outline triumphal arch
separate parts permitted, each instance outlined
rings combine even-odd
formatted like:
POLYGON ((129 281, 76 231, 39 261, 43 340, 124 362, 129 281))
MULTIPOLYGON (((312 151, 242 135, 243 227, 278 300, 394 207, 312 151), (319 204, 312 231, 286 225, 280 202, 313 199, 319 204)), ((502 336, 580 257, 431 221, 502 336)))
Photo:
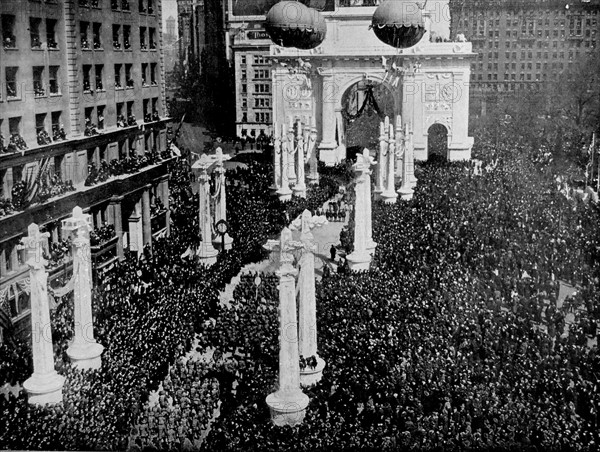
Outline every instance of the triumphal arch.
MULTIPOLYGON (((344 108, 342 101, 345 92, 358 83, 365 85, 384 85, 391 98, 395 116, 400 115, 403 122, 412 124, 415 158, 422 161, 428 159, 428 138, 433 128, 445 128, 448 160, 470 160, 473 140, 468 134, 470 64, 474 55, 471 43, 459 38, 457 42, 431 38, 431 13, 421 8, 424 31, 411 47, 403 48, 382 42, 373 29, 377 7, 356 7, 338 7, 333 11, 321 11, 327 29, 322 42, 316 47, 308 50, 273 44, 270 51, 273 68, 273 117, 275 129, 298 120, 315 125, 319 139, 320 159, 328 164, 335 164, 346 157, 344 108)), ((395 11, 390 21, 397 25, 412 20, 401 11, 395 11)))

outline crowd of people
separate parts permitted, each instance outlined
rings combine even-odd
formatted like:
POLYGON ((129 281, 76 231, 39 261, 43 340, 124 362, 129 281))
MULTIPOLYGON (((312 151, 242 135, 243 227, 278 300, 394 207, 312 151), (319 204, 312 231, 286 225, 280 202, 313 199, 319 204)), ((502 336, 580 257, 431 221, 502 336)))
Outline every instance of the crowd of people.
MULTIPOLYGON (((3 428, 0 432, 0 447, 22 449, 111 450, 142 446, 162 448, 164 443, 156 443, 151 435, 141 439, 140 434, 149 395, 156 390, 169 372, 169 364, 175 363, 189 351, 197 334, 201 338, 202 346, 206 346, 209 334, 204 334, 208 319, 220 317, 218 293, 245 264, 264 259, 263 241, 283 228, 286 218, 296 215, 308 206, 316 206, 336 192, 338 186, 325 176, 320 187, 309 191, 308 199, 296 199, 287 205, 263 195, 270 184, 266 163, 255 163, 228 173, 228 205, 230 233, 234 239, 234 249, 221 254, 216 264, 209 269, 192 259, 180 257, 189 246, 197 245, 200 236, 197 219, 198 197, 193 193, 191 169, 186 155, 171 164, 170 175, 171 236, 154 241, 152 248, 145 248, 143 260, 130 252, 123 261, 111 265, 98 277, 93 296, 94 330, 96 340, 104 346, 101 370, 81 372, 70 367, 66 351, 73 334, 73 308, 72 293, 53 301, 56 306, 51 313, 56 370, 66 376, 62 404, 45 408, 38 408, 28 405, 25 391, 18 397, 0 397, 0 416, 3 428)), ((228 373, 215 367, 205 379, 217 378, 219 385, 226 383, 228 373)), ((194 433, 186 430, 182 445, 180 435, 176 435, 181 447, 195 441, 194 433)), ((32 372, 30 360, 27 371, 10 377, 20 383, 32 372)), ((200 405, 195 408, 199 419, 204 419, 212 412, 207 404, 201 413, 200 405)), ((17 358, 13 348, 2 352, 14 366, 17 358)), ((206 394, 215 392, 211 383, 204 386, 206 394)), ((179 382, 185 392, 188 383, 179 382)), ((191 418, 189 428, 195 428, 191 418)), ((21 356, 31 357, 29 351, 21 356)), ((177 379, 171 373, 171 382, 177 379)))
POLYGON ((219 305, 219 292, 244 265, 267 257, 262 245, 307 208, 316 212, 350 180, 349 166, 321 170, 320 185, 304 199, 296 198, 285 204, 267 195, 271 181, 268 155, 227 172, 228 220, 234 241, 232 250, 221 253, 216 264, 206 269, 188 249, 196 249, 200 239, 197 216, 198 201, 186 153, 170 169, 172 236, 155 241, 140 260, 131 254, 103 274, 94 290, 95 337, 105 348, 100 372, 72 370, 64 353, 72 334, 73 308, 67 297, 58 301, 52 317, 57 369, 66 376, 64 403, 48 409, 27 406, 26 396, 0 398, 0 415, 5 428, 0 433, 1 448, 240 450, 400 449, 405 450, 597 450, 599 441, 600 363, 596 345, 600 267, 599 207, 564 198, 537 150, 508 134, 493 145, 483 136, 476 149, 485 169, 475 171, 470 163, 430 162, 416 167, 418 182, 413 200, 392 205, 373 203, 373 238, 378 244, 370 272, 325 272, 317 285, 318 353, 327 363, 321 382, 306 391, 311 399, 303 424, 296 429, 273 427, 264 397, 275 389, 278 366, 278 279, 273 275, 243 274, 228 308, 219 305), (199 354, 214 349, 213 357, 204 364, 186 357, 194 344, 199 354), (559 297, 560 280, 576 287, 577 293, 562 303, 559 297), (210 423, 218 399, 221 414, 210 423), (158 389, 158 402, 151 402, 150 394, 158 389))

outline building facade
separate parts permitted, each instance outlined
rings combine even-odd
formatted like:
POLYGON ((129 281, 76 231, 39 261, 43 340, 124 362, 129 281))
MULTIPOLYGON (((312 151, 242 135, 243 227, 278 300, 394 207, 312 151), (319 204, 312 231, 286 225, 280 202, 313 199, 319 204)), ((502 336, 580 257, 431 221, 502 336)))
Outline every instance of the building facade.
POLYGON ((144 246, 151 246, 154 235, 168 233, 168 205, 169 195, 167 165, 171 154, 167 151, 166 118, 164 103, 161 6, 160 0, 143 0, 132 2, 125 0, 42 0, 23 2, 1 2, 0 7, 2 45, 0 49, 0 131, 3 137, 0 152, 0 308, 8 312, 18 329, 26 330, 29 313, 29 298, 25 284, 28 271, 18 246, 30 223, 35 222, 51 235, 48 251, 51 287, 69 268, 69 253, 61 252, 61 220, 71 216, 72 208, 79 206, 92 216, 96 231, 92 250, 95 268, 97 272, 130 251, 139 253, 144 246))
POLYGON ((473 43, 473 51, 478 53, 477 60, 472 63, 471 93, 474 98, 475 110, 481 110, 486 100, 505 95, 511 95, 526 90, 537 89, 542 83, 554 80, 573 62, 597 48, 600 43, 600 0, 577 0, 573 1, 557 0, 450 0, 451 22, 451 37, 463 34, 473 43))

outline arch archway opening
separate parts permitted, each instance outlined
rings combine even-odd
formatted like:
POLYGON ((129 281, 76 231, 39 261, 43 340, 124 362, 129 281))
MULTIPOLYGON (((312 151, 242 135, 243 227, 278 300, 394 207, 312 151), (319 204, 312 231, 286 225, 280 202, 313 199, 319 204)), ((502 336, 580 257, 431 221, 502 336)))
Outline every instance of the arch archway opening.
POLYGON ((429 127, 427 140, 428 160, 439 160, 448 161, 448 130, 446 126, 439 123, 435 123, 429 127))
POLYGON ((353 161, 357 152, 361 152, 366 147, 371 150, 377 149, 379 142, 379 124, 387 116, 393 119, 395 111, 394 95, 387 85, 371 80, 362 80, 350 86, 343 94, 341 105, 341 113, 338 117, 336 130, 338 143, 345 145, 348 159, 353 161))

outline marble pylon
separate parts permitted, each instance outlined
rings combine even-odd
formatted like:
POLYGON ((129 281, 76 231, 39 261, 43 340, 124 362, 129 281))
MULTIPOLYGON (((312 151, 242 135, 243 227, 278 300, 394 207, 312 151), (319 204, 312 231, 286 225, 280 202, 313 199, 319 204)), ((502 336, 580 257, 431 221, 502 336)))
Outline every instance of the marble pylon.
POLYGON ((300 384, 300 375, 298 337, 298 329, 295 280, 297 270, 292 266, 293 258, 289 251, 295 248, 300 248, 301 244, 292 243, 292 233, 290 229, 284 227, 279 244, 280 260, 280 267, 276 273, 279 279, 279 305, 280 324, 279 343, 280 347, 279 356, 279 373, 277 390, 267 396, 266 402, 270 409, 272 421, 276 426, 295 426, 303 422, 309 401, 308 396, 301 391, 300 384))
POLYGON ((21 239, 21 249, 25 249, 29 269, 31 308, 33 374, 24 382, 23 386, 28 395, 28 402, 33 405, 57 404, 63 401, 62 390, 65 378, 56 372, 54 365, 54 357, 47 285, 48 274, 46 270, 47 261, 43 256, 43 251, 46 247, 49 233, 41 233, 37 224, 33 223, 28 226, 28 236, 21 239))
POLYGON ((101 365, 101 357, 104 347, 95 341, 94 334, 92 307, 92 266, 90 244, 90 233, 92 229, 91 216, 83 213, 81 207, 75 207, 71 218, 62 221, 62 227, 63 233, 71 235, 73 263, 74 319, 74 339, 67 349, 67 354, 74 366, 83 369, 99 369, 101 365))
MULTIPOLYGON (((227 154, 223 154, 222 150, 219 146, 216 150, 216 161, 215 172, 217 176, 218 192, 216 200, 215 217, 215 224, 222 220, 227 221, 226 204, 226 170, 223 162, 230 160, 231 156, 227 154)), ((233 239, 226 232, 223 238, 218 233, 213 240, 213 245, 216 249, 220 249, 224 241, 225 250, 231 250, 233 239)))
POLYGON ((214 162, 215 160, 205 154, 203 154, 199 160, 191 167, 198 172, 199 196, 199 225, 201 237, 200 249, 196 252, 200 259, 201 263, 210 266, 216 263, 218 252, 214 247, 212 241, 212 223, 210 207, 210 190, 208 169, 214 162))
POLYGON ((371 172, 370 167, 375 163, 369 154, 368 149, 365 149, 362 154, 357 155, 357 162, 352 166, 356 175, 355 194, 356 199, 355 204, 354 251, 347 258, 350 269, 355 271, 368 270, 370 266, 371 261, 376 245, 372 238, 371 211, 371 201, 370 178, 371 172))

